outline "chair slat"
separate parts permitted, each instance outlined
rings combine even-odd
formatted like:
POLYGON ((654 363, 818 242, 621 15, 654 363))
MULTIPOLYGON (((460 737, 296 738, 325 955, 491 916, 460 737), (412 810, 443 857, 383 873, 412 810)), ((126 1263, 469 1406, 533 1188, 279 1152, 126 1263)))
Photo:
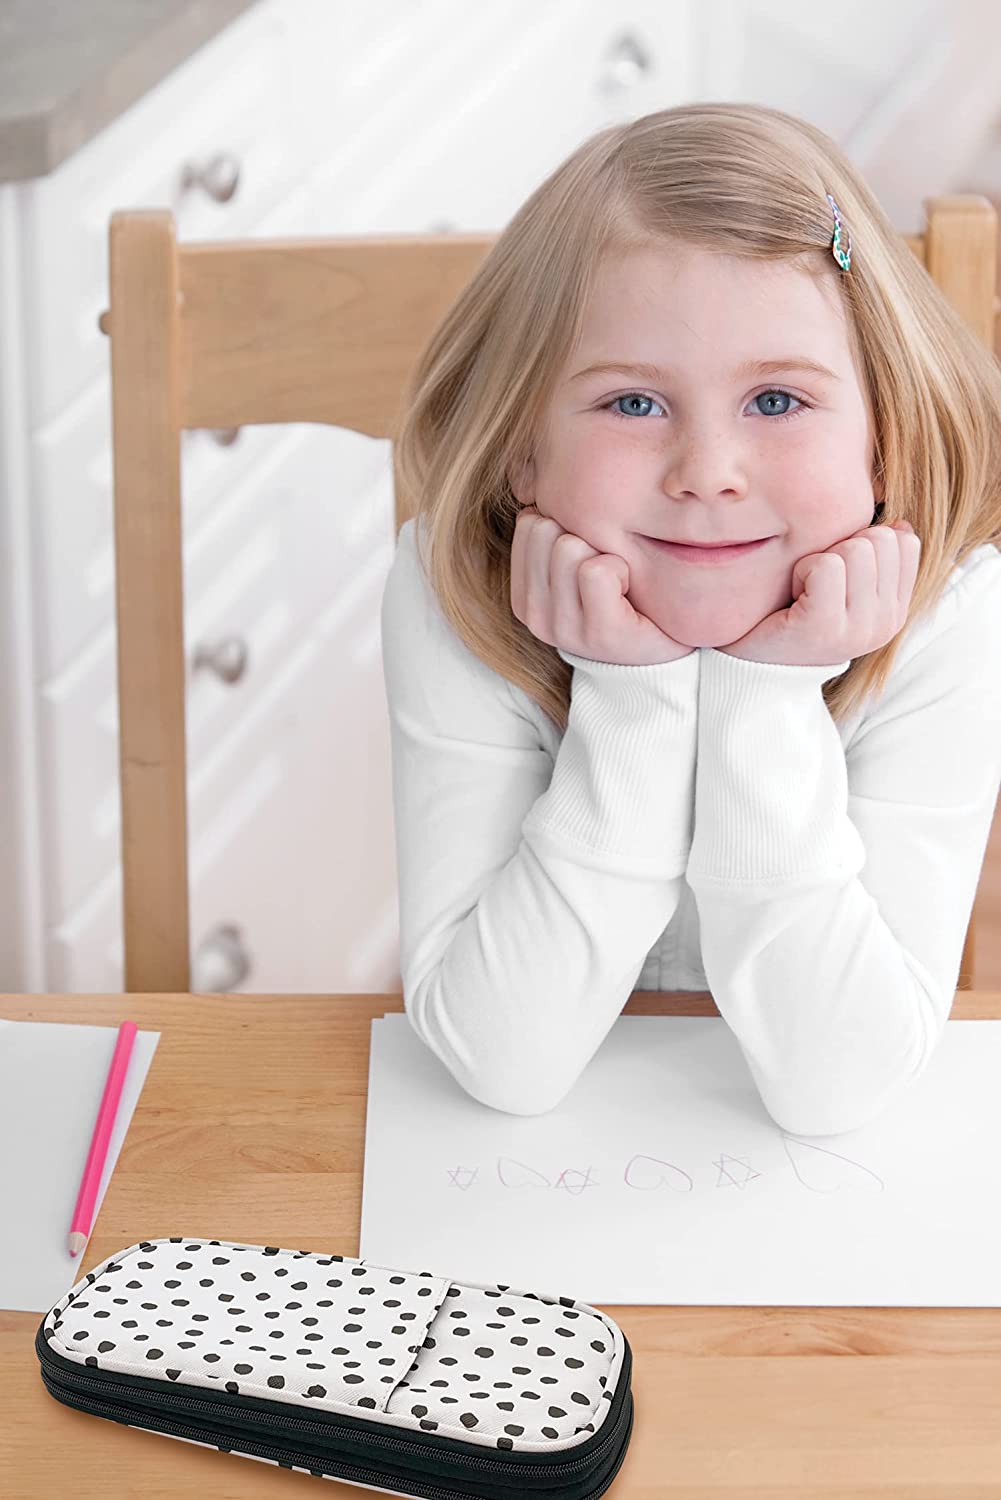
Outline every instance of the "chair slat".
POLYGON ((340 426, 380 439, 394 436, 404 385, 421 347, 488 252, 496 236, 458 233, 451 235, 411 235, 207 243, 179 246, 182 301, 180 358, 181 426, 195 428, 225 428, 246 424, 316 422, 340 426))

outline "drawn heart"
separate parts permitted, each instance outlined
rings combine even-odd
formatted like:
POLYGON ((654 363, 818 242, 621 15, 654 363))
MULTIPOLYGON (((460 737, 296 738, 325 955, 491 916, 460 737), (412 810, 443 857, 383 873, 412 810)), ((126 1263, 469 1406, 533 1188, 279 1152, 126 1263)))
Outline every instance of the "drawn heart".
POLYGON ((783 1133, 783 1144, 789 1160, 801 1184, 812 1191, 829 1194, 845 1188, 873 1192, 884 1192, 885 1184, 879 1175, 855 1160, 836 1152, 795 1139, 783 1133))
POLYGON ((497 1157, 497 1172, 500 1180, 506 1187, 529 1187, 548 1188, 552 1185, 547 1177, 536 1169, 509 1157, 497 1157))
POLYGON ((689 1174, 671 1163, 645 1154, 635 1154, 627 1164, 624 1174, 626 1185, 643 1190, 651 1190, 666 1184, 673 1191, 684 1192, 693 1190, 693 1181, 689 1174))

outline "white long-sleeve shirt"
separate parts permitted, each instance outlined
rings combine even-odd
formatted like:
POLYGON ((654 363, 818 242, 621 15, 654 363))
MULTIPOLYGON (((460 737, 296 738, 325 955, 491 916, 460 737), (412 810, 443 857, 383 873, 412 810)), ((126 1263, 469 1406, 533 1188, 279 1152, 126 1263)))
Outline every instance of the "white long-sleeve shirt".
POLYGON ((707 647, 669 663, 630 667, 559 653, 574 669, 569 720, 563 735, 529 696, 474 656, 446 621, 421 567, 413 518, 401 528, 381 604, 383 667, 390 723, 404 1007, 416 1032, 468 1093, 489 1106, 520 1115, 546 1112, 570 1092, 634 990, 708 990, 740 1045, 765 1106, 779 1126, 796 1134, 836 1134, 872 1119, 924 1070, 948 1018, 1001 780, 1001 553, 987 544, 955 569, 932 615, 908 627, 882 697, 839 725, 830 717, 820 687, 850 665, 792 666, 748 662, 707 647))

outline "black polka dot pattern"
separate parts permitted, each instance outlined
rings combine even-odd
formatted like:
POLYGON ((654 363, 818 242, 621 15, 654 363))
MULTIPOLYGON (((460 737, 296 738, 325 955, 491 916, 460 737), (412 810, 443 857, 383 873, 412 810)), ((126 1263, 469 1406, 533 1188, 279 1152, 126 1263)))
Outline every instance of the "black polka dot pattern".
POLYGON ((293 1407, 359 1414, 401 1432, 421 1430, 501 1449, 544 1452, 577 1445, 602 1425, 623 1359, 623 1336, 614 1321, 586 1303, 495 1284, 457 1283, 424 1271, 404 1271, 349 1257, 213 1240, 172 1238, 141 1242, 110 1258, 85 1276, 46 1316, 43 1333, 55 1353, 86 1366, 289 1404, 293 1407))

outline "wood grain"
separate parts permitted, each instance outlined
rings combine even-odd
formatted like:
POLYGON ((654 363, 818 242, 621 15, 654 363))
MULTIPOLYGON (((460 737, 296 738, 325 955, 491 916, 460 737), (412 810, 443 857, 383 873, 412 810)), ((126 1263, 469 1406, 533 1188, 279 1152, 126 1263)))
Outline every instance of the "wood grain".
MULTIPOLYGON (((999 1500, 1001 1486, 1001 1309, 604 1306, 622 1327, 634 1351, 635 1426, 627 1457, 609 1493, 617 1500, 719 1500, 722 1496, 787 1499, 999 1500)), ((0 996, 3 1018, 115 1026, 127 1018, 162 1036, 78 1277, 116 1251, 145 1238, 200 1235, 314 1251, 358 1255, 370 1022, 374 1016, 403 1009, 400 996, 119 995, 106 996, 0 996)), ((311 1493, 309 1477, 141 1432, 63 1407, 43 1387, 32 1341, 43 1314, 0 1311, 0 1492, 5 1500, 108 1500, 108 1496, 171 1500, 186 1492, 228 1500, 311 1493)), ((707 994, 634 993, 625 1014, 716 1014, 707 994)), ((956 1018, 1001 1017, 1001 991, 956 992, 956 1018)), ((344 1484, 336 1493, 364 1498, 373 1491, 344 1484)))

